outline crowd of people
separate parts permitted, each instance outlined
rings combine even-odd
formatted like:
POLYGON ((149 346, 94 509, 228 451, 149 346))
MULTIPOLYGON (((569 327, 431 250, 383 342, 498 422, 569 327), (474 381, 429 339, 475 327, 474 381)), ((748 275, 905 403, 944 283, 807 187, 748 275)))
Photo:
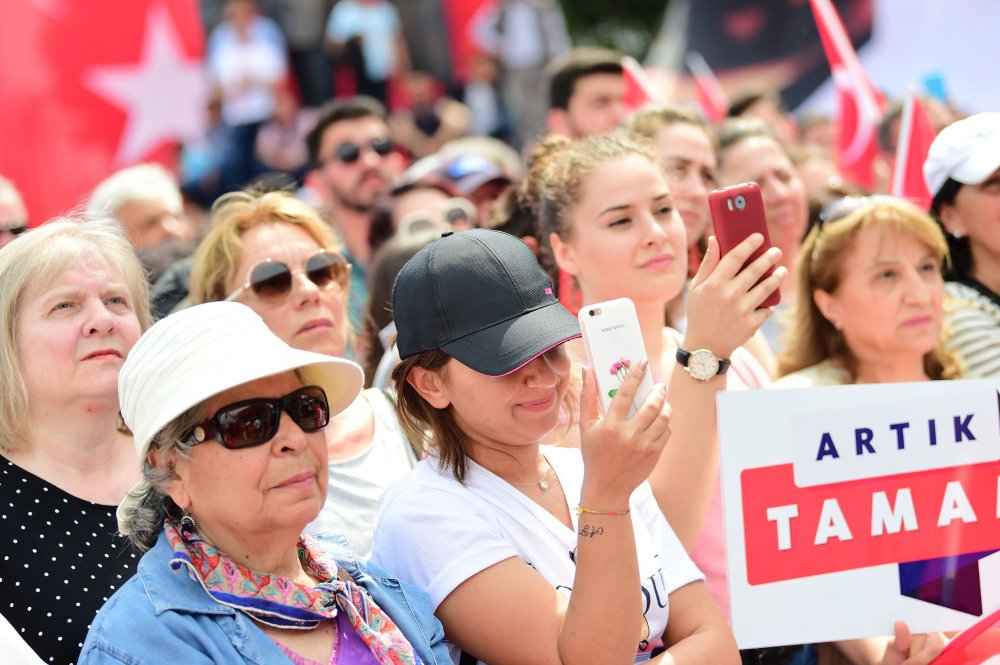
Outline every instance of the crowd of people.
MULTIPOLYGON (((246 0, 230 0, 208 44, 222 141, 188 145, 189 164, 217 164, 213 177, 185 178, 147 163, 115 172, 91 192, 83 219, 55 219, 33 228, 14 184, 0 176, 0 525, 0 653, 18 663, 626 663, 929 664, 948 637, 913 634, 900 622, 890 636, 739 651, 730 628, 716 402, 719 391, 1000 377, 1000 113, 944 114, 924 167, 931 209, 850 184, 836 170, 828 124, 815 117, 797 124, 768 92, 736 98, 725 121, 712 126, 695 108, 677 103, 626 111, 621 54, 547 39, 527 54, 499 40, 503 58, 479 55, 483 78, 514 72, 492 91, 512 95, 507 133, 471 132, 479 112, 433 91, 433 81, 411 69, 398 17, 389 1, 341 0, 323 24, 327 52, 355 64, 357 95, 338 96, 303 114, 286 69, 309 81, 311 51, 288 49, 287 35, 246 0), (648 359, 631 368, 603 417, 576 316, 580 306, 620 298, 633 301, 648 359), (746 182, 760 185, 771 247, 756 233, 724 254, 711 229, 708 198, 713 188, 746 182), (409 85, 412 104, 403 114, 385 105, 392 84, 409 85), (657 386, 629 418, 640 382, 648 375, 657 386), (761 306, 777 289, 780 305, 761 306)), ((537 27, 559 35, 560 19, 546 3, 511 2, 500 23, 539 11, 537 27)))

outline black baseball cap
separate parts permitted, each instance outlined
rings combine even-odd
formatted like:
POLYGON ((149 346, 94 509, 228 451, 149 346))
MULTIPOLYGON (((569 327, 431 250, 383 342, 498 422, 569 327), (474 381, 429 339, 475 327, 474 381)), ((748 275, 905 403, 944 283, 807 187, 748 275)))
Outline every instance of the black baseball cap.
POLYGON ((406 263, 398 275, 393 288, 393 310, 397 333, 397 346, 401 359, 426 351, 441 349, 460 362, 480 373, 499 377, 514 372, 550 349, 580 336, 579 322, 561 305, 553 293, 552 284, 530 248, 519 239, 507 233, 486 229, 474 229, 458 233, 447 233, 422 249, 406 263))

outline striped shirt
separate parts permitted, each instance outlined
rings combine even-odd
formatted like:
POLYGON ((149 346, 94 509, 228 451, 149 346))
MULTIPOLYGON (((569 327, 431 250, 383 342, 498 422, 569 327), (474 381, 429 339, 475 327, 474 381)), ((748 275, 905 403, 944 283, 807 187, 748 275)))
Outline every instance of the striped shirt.
POLYGON ((946 297, 944 302, 947 342, 947 348, 959 354, 964 366, 964 378, 987 378, 1000 377, 1000 297, 978 282, 969 280, 961 282, 947 282, 945 286, 946 297))

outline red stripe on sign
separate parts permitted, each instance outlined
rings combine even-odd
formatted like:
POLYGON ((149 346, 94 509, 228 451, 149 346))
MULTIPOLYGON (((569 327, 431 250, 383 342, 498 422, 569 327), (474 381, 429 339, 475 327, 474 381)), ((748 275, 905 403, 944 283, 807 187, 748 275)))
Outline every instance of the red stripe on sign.
POLYGON ((998 492, 1000 461, 802 488, 795 485, 792 464, 744 470, 741 475, 745 546, 748 583, 755 585, 880 565, 1000 549, 998 492))

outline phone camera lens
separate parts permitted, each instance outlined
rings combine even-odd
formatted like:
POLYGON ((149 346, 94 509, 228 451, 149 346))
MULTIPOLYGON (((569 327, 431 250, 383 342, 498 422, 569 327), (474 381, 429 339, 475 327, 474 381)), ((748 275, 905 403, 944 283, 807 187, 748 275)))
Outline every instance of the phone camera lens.
POLYGON ((594 315, 595 317, 595 310, 589 310, 589 316, 593 317, 594 315))
POLYGON ((746 198, 742 195, 737 195, 734 200, 735 207, 740 210, 744 209, 746 205, 746 198))

